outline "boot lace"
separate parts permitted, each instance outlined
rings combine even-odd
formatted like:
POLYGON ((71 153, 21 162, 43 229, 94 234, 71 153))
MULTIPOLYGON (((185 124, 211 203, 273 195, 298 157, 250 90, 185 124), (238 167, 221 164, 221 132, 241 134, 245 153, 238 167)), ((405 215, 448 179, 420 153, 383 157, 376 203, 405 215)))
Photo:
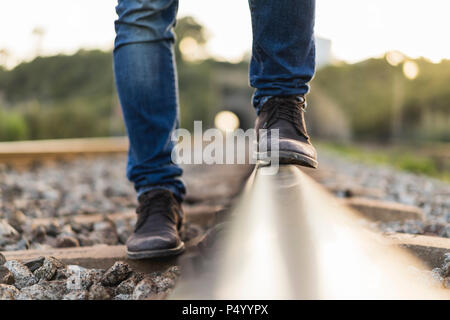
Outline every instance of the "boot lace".
POLYGON ((274 97, 269 100, 264 107, 264 109, 267 109, 268 115, 269 120, 265 123, 264 128, 270 128, 277 120, 282 119, 292 123, 299 133, 301 133, 305 138, 309 138, 304 123, 304 115, 307 106, 305 98, 301 97, 301 101, 298 101, 296 97, 274 97))
POLYGON ((176 222, 173 214, 169 214, 174 210, 175 210, 173 200, 169 192, 162 191, 160 192, 154 192, 150 195, 143 194, 139 200, 140 204, 136 211, 138 218, 135 227, 135 233, 142 227, 149 217, 153 215, 158 214, 162 215, 166 217, 175 224, 176 222))

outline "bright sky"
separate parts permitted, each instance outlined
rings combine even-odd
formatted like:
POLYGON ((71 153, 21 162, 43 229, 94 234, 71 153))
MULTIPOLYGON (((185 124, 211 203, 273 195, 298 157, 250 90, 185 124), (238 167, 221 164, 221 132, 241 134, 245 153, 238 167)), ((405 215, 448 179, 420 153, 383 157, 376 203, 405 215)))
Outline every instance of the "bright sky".
MULTIPOLYGON (((336 58, 352 62, 379 55, 389 50, 399 50, 412 57, 424 56, 434 61, 444 58, 450 59, 450 41, 448 41, 450 2, 442 0, 317 0, 316 34, 332 41, 332 51, 336 58)), ((32 35, 32 30, 38 26, 45 30, 41 51, 44 55, 62 52, 70 53, 82 48, 111 48, 114 37, 113 21, 116 17, 114 8, 117 0, 15 0, 3 3, 0 13, 0 49, 6 49, 9 53, 8 65, 12 65, 21 60, 32 58, 36 50, 36 37, 32 35)), ((247 0, 180 0, 179 16, 192 15, 200 22, 206 26, 210 33, 209 52, 220 59, 239 60, 251 47, 251 35, 250 20, 247 0)))

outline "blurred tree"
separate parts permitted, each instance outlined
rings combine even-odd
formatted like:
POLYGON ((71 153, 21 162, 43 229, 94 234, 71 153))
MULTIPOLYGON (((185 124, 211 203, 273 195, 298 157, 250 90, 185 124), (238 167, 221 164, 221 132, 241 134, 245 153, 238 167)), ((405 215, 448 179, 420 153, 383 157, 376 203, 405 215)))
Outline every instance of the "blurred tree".
MULTIPOLYGON (((30 62, 20 64, 10 71, 0 66, 1 140, 101 136, 124 133, 121 116, 117 109, 116 93, 113 84, 112 52, 81 50, 73 55, 59 55, 48 57, 39 57, 30 62)), ((404 77, 402 61, 393 66, 384 59, 371 59, 355 64, 339 64, 320 69, 312 83, 311 104, 311 115, 316 117, 313 130, 322 130, 329 136, 352 137, 359 140, 387 141, 391 138, 394 98, 394 74, 404 77), (329 121, 325 121, 321 114, 327 114, 329 121)), ((181 112, 181 126, 190 129, 194 120, 202 120, 205 128, 212 126, 215 113, 224 109, 233 111, 246 121, 245 127, 251 126, 254 115, 250 105, 251 88, 247 85, 248 60, 233 64, 214 60, 206 55, 207 31, 190 16, 179 20, 176 27, 177 39, 175 50, 178 66, 181 112), (180 47, 185 38, 196 43, 188 51, 195 56, 204 58, 191 60, 184 56, 180 47)), ((402 130, 398 133, 403 141, 432 140, 450 141, 450 60, 445 60, 438 64, 422 59, 417 59, 418 76, 412 80, 404 79, 404 83, 401 113, 402 130)))
POLYGON ((0 68, 4 68, 7 67, 10 55, 9 51, 7 49, 3 48, 4 49, 0 49, 0 68))
MULTIPOLYGON (((177 63, 179 79, 180 110, 181 116, 181 127, 189 129, 192 129, 194 120, 202 120, 205 126, 211 126, 213 122, 213 114, 212 109, 218 104, 216 88, 213 80, 214 65, 206 61, 191 61, 182 50, 182 45, 188 38, 196 43, 194 50, 202 50, 202 47, 207 43, 204 27, 197 22, 191 17, 185 17, 178 20, 175 31, 177 36, 177 40, 175 46, 175 51, 177 63)), ((195 52, 190 53, 195 55, 195 52)))
POLYGON ((61 55, 49 57, 39 57, 28 63, 22 63, 9 72, 3 83, 0 83, 2 89, 5 91, 6 99, 12 103, 32 99, 37 99, 42 102, 52 102, 72 96, 83 96, 88 97, 110 95, 113 93, 112 79, 113 79, 112 65, 112 58, 110 52, 94 51, 86 51, 82 50, 71 56, 61 55))
POLYGON ((184 40, 188 39, 192 39, 197 45, 198 49, 204 46, 207 42, 206 32, 203 26, 198 23, 193 17, 188 16, 182 18, 178 20, 176 25, 175 32, 177 36, 177 39, 175 47, 176 56, 178 60, 177 62, 183 64, 183 54, 180 48, 180 46, 184 40))
MULTIPOLYGON (((0 93, 4 92, 4 107, 7 112, 15 112, 22 118, 28 129, 25 138, 33 139, 115 135, 124 133, 121 115, 117 110, 117 102, 115 89, 113 83, 112 57, 111 52, 81 50, 73 55, 59 55, 48 57, 38 57, 32 61, 20 64, 10 71, 0 69, 0 93)), ((187 37, 195 40, 202 47, 206 42, 205 30, 194 19, 187 17, 179 20, 176 30, 177 34, 176 52, 179 68, 182 126, 191 128, 194 120, 203 120, 205 126, 210 126, 220 99, 216 78, 222 76, 216 70, 224 65, 213 60, 184 61, 179 48, 180 42, 187 37)), ((245 64, 239 67, 245 70, 249 67, 245 64)))
POLYGON ((0 141, 4 141, 21 140, 27 138, 28 135, 26 123, 21 115, 16 113, 10 113, 12 112, 7 113, 0 110, 0 141))
POLYGON ((369 140, 385 142, 391 140, 393 131, 392 126, 394 116, 401 120, 401 128, 396 133, 401 141, 434 140, 450 141, 450 88, 448 84, 450 80, 450 60, 445 60, 438 64, 432 63, 424 59, 415 60, 420 71, 415 79, 406 79, 403 72, 403 64, 392 66, 384 58, 380 59, 371 59, 355 64, 343 64, 332 66, 319 70, 312 84, 313 88, 318 87, 335 101, 342 109, 350 121, 354 138, 362 140, 369 140), (392 107, 401 103, 400 111, 392 107), (403 93, 395 92, 402 89, 403 93), (402 112, 396 116, 395 112, 402 112), (401 102, 398 101, 401 94, 401 102))

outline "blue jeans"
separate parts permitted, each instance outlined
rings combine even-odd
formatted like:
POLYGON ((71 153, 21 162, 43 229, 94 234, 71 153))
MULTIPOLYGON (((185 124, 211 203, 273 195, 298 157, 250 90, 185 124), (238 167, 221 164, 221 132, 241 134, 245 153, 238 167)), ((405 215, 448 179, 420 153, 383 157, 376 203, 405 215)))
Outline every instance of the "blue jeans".
MULTIPOLYGON (((116 85, 124 116, 126 128, 130 142, 127 170, 127 176, 134 185, 139 195, 151 189, 162 188, 170 190, 181 202, 185 193, 185 186, 181 180, 182 170, 171 161, 171 151, 174 146, 171 140, 171 132, 178 127, 178 118, 179 112, 177 80, 173 46, 176 39, 172 29, 175 25, 178 6, 178 0, 118 0, 116 11, 119 18, 115 23, 116 35, 114 53, 114 65, 116 85)), ((314 75, 315 63, 315 48, 313 35, 315 7, 315 0, 249 0, 253 29, 253 50, 250 68, 250 85, 255 88, 253 104, 257 110, 270 96, 289 95, 304 95, 309 91, 308 83, 314 75)))

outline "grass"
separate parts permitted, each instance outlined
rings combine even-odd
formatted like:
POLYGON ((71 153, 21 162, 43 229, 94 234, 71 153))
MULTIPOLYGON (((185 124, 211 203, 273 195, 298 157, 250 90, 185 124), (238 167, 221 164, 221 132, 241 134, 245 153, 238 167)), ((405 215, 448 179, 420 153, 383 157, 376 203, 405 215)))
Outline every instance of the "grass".
POLYGON ((420 149, 414 148, 414 153, 411 148, 405 147, 379 147, 381 146, 372 147, 324 142, 318 142, 318 148, 353 160, 368 164, 381 164, 390 166, 399 170, 420 174, 440 179, 445 181, 450 182, 450 172, 445 168, 440 168, 438 160, 428 156, 421 155, 420 149))

